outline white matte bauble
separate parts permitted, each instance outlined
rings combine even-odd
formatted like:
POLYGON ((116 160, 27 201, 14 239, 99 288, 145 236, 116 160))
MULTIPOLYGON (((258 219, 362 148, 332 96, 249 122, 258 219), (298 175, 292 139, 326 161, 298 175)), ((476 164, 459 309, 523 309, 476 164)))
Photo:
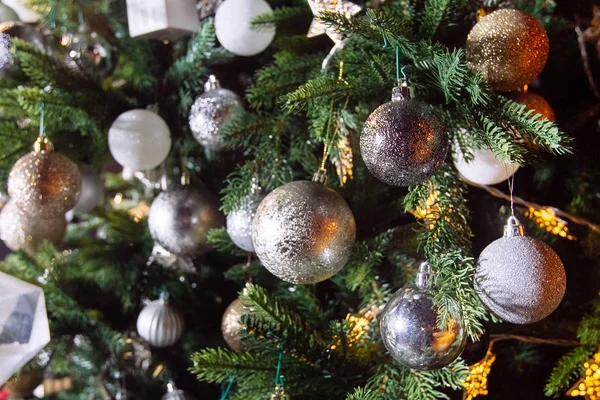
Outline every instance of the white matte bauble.
POLYGON ((178 341, 182 334, 184 325, 183 318, 176 309, 169 305, 167 301, 162 298, 151 302, 143 308, 138 317, 137 322, 137 330, 139 335, 149 344, 154 347, 167 347, 172 345, 178 341))
POLYGON ((73 212, 86 213, 95 208, 102 198, 104 194, 104 183, 100 176, 96 173, 87 165, 81 165, 79 169, 81 177, 81 190, 78 202, 77 202, 73 208, 73 212))
POLYGON ((142 109, 133 109, 122 114, 114 121, 109 130, 108 141, 110 151, 115 160, 121 165, 136 170, 145 170, 154 168, 163 162, 167 156, 171 147, 171 137, 169 128, 164 120, 157 113, 142 109))
POLYGON ((242 56, 253 56, 265 50, 273 40, 275 33, 275 27, 262 27, 259 29, 252 29, 251 22, 256 16, 273 11, 271 7, 265 0, 226 0, 218 8, 215 15, 215 28, 217 38, 223 47, 234 54, 242 56))
POLYGON ((12 8, 1 2, 0 3, 0 23, 3 22, 16 22, 20 21, 20 19, 18 15, 12 8))
POLYGON ((492 185, 497 184, 506 180, 516 172, 519 168, 519 164, 507 164, 497 159, 493 151, 487 148, 478 149, 473 151, 473 158, 467 161, 460 149, 457 146, 454 156, 454 164, 459 173, 469 182, 481 185, 492 185))

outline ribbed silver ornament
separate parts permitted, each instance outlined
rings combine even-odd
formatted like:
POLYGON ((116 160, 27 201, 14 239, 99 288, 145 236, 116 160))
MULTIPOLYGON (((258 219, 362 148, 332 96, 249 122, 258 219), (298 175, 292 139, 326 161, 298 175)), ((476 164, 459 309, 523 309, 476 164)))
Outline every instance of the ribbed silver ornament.
POLYGON ((176 343, 182 334, 184 326, 184 322, 180 313, 163 298, 151 302, 143 308, 138 317, 137 322, 137 330, 139 335, 148 343, 154 347, 167 347, 176 343))

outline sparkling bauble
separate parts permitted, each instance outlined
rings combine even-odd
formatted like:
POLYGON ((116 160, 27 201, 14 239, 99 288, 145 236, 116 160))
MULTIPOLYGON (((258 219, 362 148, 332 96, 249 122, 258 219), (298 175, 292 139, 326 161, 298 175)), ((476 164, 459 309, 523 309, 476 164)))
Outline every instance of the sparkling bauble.
POLYGON ((20 158, 11 169, 8 179, 8 193, 14 204, 30 216, 40 216, 47 219, 62 216, 75 205, 79 198, 81 189, 81 177, 77 165, 68 158, 58 152, 41 150, 43 151, 34 151, 20 158))
POLYGON ((477 342, 468 337, 465 348, 461 354, 460 357, 464 360, 467 365, 473 365, 481 361, 486 355, 490 346, 490 341, 489 332, 485 329, 483 332, 477 335, 477 342))
POLYGON ((429 370, 442 368, 453 362, 462 352, 466 343, 466 337, 461 312, 457 302, 451 299, 446 304, 448 315, 447 321, 444 327, 440 328, 437 324, 439 313, 433 302, 434 295, 428 283, 428 271, 422 266, 415 285, 409 285, 397 291, 383 309, 380 319, 380 326, 383 343, 393 358, 403 365, 414 369, 429 370))
POLYGON ((172 345, 178 341, 183 332, 184 322, 182 316, 176 309, 169 305, 167 301, 162 298, 151 302, 143 308, 138 317, 137 322, 137 331, 141 338, 154 347, 167 347, 172 345))
POLYGON ((16 22, 20 21, 20 19, 17 13, 10 7, 0 2, 0 23, 7 22, 16 22))
POLYGON ((566 277, 563 264, 559 257, 550 246, 539 240, 528 236, 524 236, 523 229, 515 217, 511 217, 505 227, 505 236, 493 242, 484 249, 479 257, 477 270, 475 276, 475 287, 481 300, 489 310, 503 320, 518 324, 525 324, 537 322, 547 317, 558 307, 564 295, 566 287, 566 277))
POLYGON ((45 219, 40 216, 33 217, 29 216, 10 201, 4 206, 0 212, 0 237, 7 247, 13 251, 22 250, 31 255, 35 254, 39 245, 44 241, 48 241, 54 244, 60 243, 64 236, 67 224, 63 214, 61 215, 45 219))
POLYGON ((258 207, 264 196, 257 196, 255 197, 249 197, 243 201, 241 208, 230 212, 226 220, 227 232, 234 244, 243 250, 250 252, 254 252, 254 247, 252 239, 252 231, 253 221, 258 207))
POLYGON ((242 299, 236 299, 228 306, 223 315, 222 319, 221 328, 224 339, 230 348, 235 351, 243 351, 245 348, 244 344, 241 338, 240 332, 243 328, 243 325, 241 321, 242 316, 248 313, 244 306, 242 299))
POLYGON ((282 386, 277 385, 274 389, 272 393, 271 392, 270 400, 290 400, 290 397, 282 386))
POLYGON ((396 186, 407 186, 422 182, 435 173, 443 163, 449 147, 447 134, 443 124, 430 108, 426 104, 410 98, 407 94, 407 88, 395 88, 392 101, 379 106, 369 117, 364 126, 360 139, 360 146, 362 157, 368 169, 375 177, 388 184, 396 186))
POLYGON ((65 60, 68 66, 76 70, 79 69, 88 73, 97 74, 101 77, 107 77, 114 71, 118 59, 115 48, 95 32, 90 31, 89 27, 85 24, 79 26, 78 31, 73 34, 68 34, 63 37, 63 41, 68 42, 65 60))
POLYGON ((177 388, 173 382, 172 381, 168 383, 167 388, 167 393, 160 399, 163 400, 194 400, 196 399, 192 396, 177 388))
POLYGON ((468 161, 466 161, 462 152, 457 146, 454 156, 454 164, 459 173, 469 182, 481 185, 493 185, 504 181, 514 174, 519 168, 519 164, 507 164, 498 160, 493 151, 487 148, 476 149, 472 151, 473 158, 468 161))
POLYGON ((544 118, 551 121, 555 121, 555 114, 553 109, 550 105, 545 98, 537 94, 528 91, 526 92, 516 92, 508 93, 504 94, 504 96, 518 103, 525 105, 528 110, 535 110, 536 113, 541 115, 544 118))
POLYGON ((155 241, 169 251, 178 255, 194 255, 209 250, 207 242, 207 234, 210 229, 222 227, 224 223, 224 217, 219 209, 220 205, 219 199, 214 195, 203 185, 194 186, 188 185, 182 185, 166 190, 157 196, 150 209, 148 220, 150 232, 155 241))
POLYGON ((13 59, 13 55, 10 49, 12 45, 11 38, 18 38, 28 42, 41 50, 47 51, 47 44, 44 35, 36 28, 29 24, 24 24, 20 22, 5 22, 0 24, 0 77, 7 77, 11 76, 11 67, 13 59))
POLYGON ((355 240, 356 232, 354 217, 348 205, 339 194, 319 183, 307 181, 296 181, 281 186, 265 197, 257 209, 253 225, 252 235, 255 251, 262 264, 272 273, 286 282, 304 284, 321 282, 335 275, 346 263, 355 240))
POLYGON ((482 17, 472 29, 468 36, 465 49, 469 68, 482 74, 495 90, 502 91, 511 91, 519 89, 533 81, 543 71, 549 52, 549 42, 547 34, 540 22, 532 16, 520 10, 502 9, 482 17))
POLYGON ((95 208, 102 198, 104 194, 104 183, 100 176, 92 170, 89 166, 81 165, 79 169, 81 177, 81 192, 78 201, 73 208, 73 212, 86 213, 95 208))
POLYGON ((217 38, 223 47, 234 54, 242 56, 253 56, 265 50, 271 43, 275 35, 275 27, 261 27, 255 30, 251 26, 251 22, 256 16, 273 11, 271 7, 265 0, 225 0, 217 9, 215 16, 215 28, 217 38))
POLYGON ((200 144, 209 149, 217 151, 222 150, 225 146, 224 139, 222 135, 221 128, 238 112, 242 110, 242 102, 238 95, 229 89, 220 88, 218 83, 212 75, 210 80, 205 84, 206 92, 197 98, 190 110, 189 122, 190 128, 195 138, 200 144))
POLYGON ((145 170, 154 168, 163 162, 167 156, 171 147, 171 138, 169 128, 164 120, 156 113, 142 109, 134 109, 121 114, 113 123, 109 129, 108 142, 111 154, 120 165, 137 170, 145 170))

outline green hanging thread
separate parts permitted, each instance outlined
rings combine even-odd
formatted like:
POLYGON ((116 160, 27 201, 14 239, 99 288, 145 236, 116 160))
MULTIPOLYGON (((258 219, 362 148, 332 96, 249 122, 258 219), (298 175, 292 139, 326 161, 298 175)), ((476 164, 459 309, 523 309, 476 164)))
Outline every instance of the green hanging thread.
POLYGON ((236 370, 232 376, 231 377, 226 388, 223 391, 221 395, 220 400, 225 400, 227 397, 233 384, 238 372, 237 368, 236 370))

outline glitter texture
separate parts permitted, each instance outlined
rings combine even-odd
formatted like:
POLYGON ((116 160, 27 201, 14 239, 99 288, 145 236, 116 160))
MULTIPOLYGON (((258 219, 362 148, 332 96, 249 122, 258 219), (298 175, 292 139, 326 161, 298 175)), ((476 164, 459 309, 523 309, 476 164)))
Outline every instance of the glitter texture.
POLYGON ((526 324, 536 322, 545 318, 553 312, 559 305, 564 295, 566 287, 566 277, 563 263, 551 247, 539 240, 526 236, 516 236, 512 237, 503 237, 493 242, 484 249, 479 258, 477 271, 475 277, 475 287, 481 300, 491 312, 506 321, 518 324, 526 324))
POLYGON ((324 24, 320 19, 320 14, 324 12, 343 14, 346 18, 350 18, 361 11, 361 7, 358 5, 346 0, 308 0, 309 5, 314 16, 310 26, 307 35, 310 38, 324 34, 327 34, 334 43, 339 44, 344 38, 341 30, 328 24, 324 24))
POLYGON ((13 251, 22 250, 30 255, 34 255, 39 245, 44 241, 48 241, 54 244, 58 244, 63 238, 67 225, 63 214, 46 220, 39 217, 29 217, 22 211, 11 201, 6 204, 0 212, 0 237, 7 247, 13 251))
POLYGON ((221 227, 224 223, 224 215, 219 211, 220 201, 204 186, 195 186, 185 185, 170 189, 159 194, 152 204, 148 218, 148 226, 153 239, 170 252, 180 255, 194 255, 208 250, 207 237, 208 230, 221 227))
POLYGON ((252 237, 256 253, 263 265, 272 273, 286 282, 304 284, 320 282, 330 278, 342 269, 349 257, 356 235, 355 221, 349 206, 339 194, 319 183, 306 181, 296 181, 281 186, 265 197, 258 207, 254 221, 252 237))
POLYGON ((422 182, 435 173, 443 163, 449 147, 447 134, 442 123, 429 108, 426 104, 412 99, 395 99, 378 107, 369 117, 364 126, 360 139, 360 146, 362 157, 369 171, 376 177, 387 184, 397 186, 407 186, 422 182))
POLYGON ((433 303, 433 294, 428 290, 424 290, 411 285, 401 289, 394 294, 383 310, 380 319, 381 335, 385 346, 394 359, 407 367, 422 370, 440 369, 451 363, 461 354, 466 344, 466 335, 463 324, 462 315, 456 301, 448 299, 446 308, 449 314, 445 330, 440 329, 437 325, 438 312, 433 303))
POLYGON ((249 198, 244 201, 240 209, 230 212, 226 220, 227 232, 234 244, 243 250, 250 252, 254 252, 254 247, 252 239, 252 230, 253 220, 257 209, 264 196, 260 196, 253 198, 249 198))
POLYGON ((81 178, 78 166, 62 154, 52 151, 42 151, 40 152, 32 152, 20 158, 11 169, 8 179, 8 192, 10 197, 18 207, 30 216, 40 216, 44 218, 51 218, 63 215, 77 203, 81 189, 81 178))
POLYGON ((525 105, 528 110, 535 110, 536 113, 542 115, 542 117, 550 121, 555 121, 555 114, 553 109, 549 103, 547 102, 545 98, 537 94, 529 92, 514 92, 505 94, 505 97, 518 103, 525 105))
POLYGON ((496 11, 481 18, 472 29, 467 38, 465 49, 469 68, 482 74, 495 90, 502 91, 511 91, 519 89, 533 81, 543 71, 549 52, 549 41, 546 31, 537 19, 527 13, 517 10, 506 9, 496 11))
POLYGON ((239 332, 244 328, 240 318, 248 312, 244 308, 244 304, 242 300, 236 299, 228 306, 224 313, 222 320, 221 328, 224 339, 230 348, 235 351, 243 351, 245 347, 239 332))
POLYGON ((13 61, 13 55, 10 49, 12 44, 9 35, 5 33, 0 33, 0 69, 4 69, 10 67, 13 61))
POLYGON ((143 308, 138 317, 137 322, 137 330, 140 337, 153 347, 167 347, 172 345, 178 341, 183 331, 184 323, 183 319, 179 312, 168 304, 167 302, 161 299, 151 302, 143 308))
POLYGON ((190 128, 196 140, 205 147, 215 151, 222 150, 225 146, 224 139, 221 133, 221 129, 223 125, 230 121, 234 114, 242 110, 242 102, 238 95, 230 90, 222 88, 217 88, 208 91, 198 97, 192 106, 190 111, 189 122, 190 128))

